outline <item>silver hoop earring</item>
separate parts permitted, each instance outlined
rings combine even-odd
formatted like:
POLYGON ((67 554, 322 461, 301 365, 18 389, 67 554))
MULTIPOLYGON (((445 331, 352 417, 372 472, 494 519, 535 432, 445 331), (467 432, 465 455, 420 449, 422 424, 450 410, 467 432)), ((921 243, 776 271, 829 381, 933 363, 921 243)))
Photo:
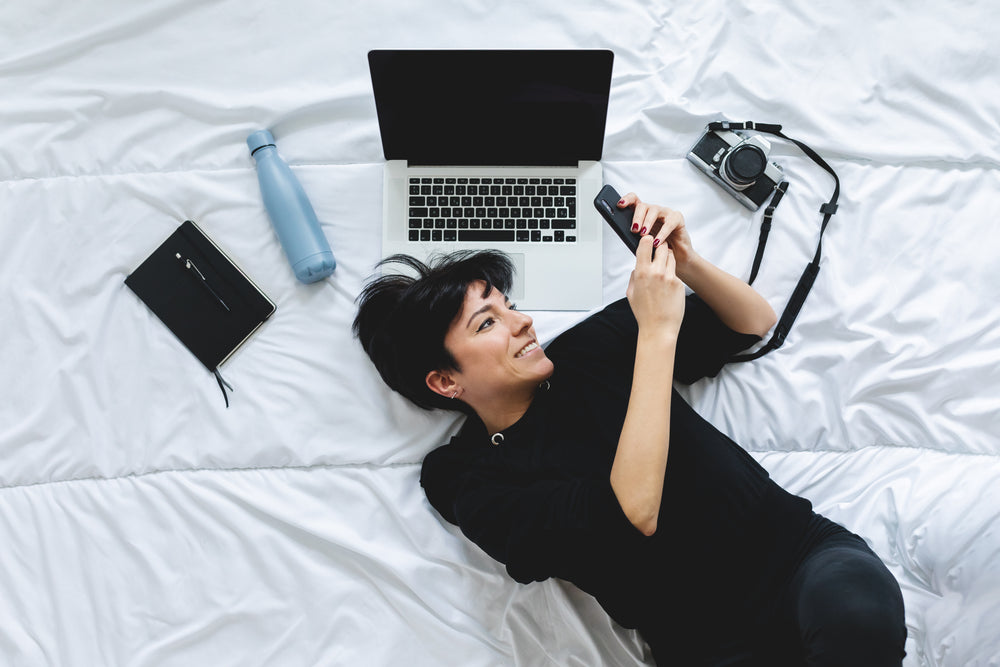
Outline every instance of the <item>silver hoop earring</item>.
POLYGON ((457 389, 452 395, 450 398, 451 399, 455 399, 458 393, 457 389))

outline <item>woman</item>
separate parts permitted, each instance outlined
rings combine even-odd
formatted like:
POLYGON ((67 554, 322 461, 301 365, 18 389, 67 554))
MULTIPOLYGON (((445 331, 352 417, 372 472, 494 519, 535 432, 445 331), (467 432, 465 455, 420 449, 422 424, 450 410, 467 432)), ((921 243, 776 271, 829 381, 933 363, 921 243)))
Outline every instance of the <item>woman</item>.
POLYGON ((421 277, 385 276, 369 284, 361 296, 354 331, 387 384, 423 407, 454 407, 470 414, 457 437, 425 457, 421 481, 431 505, 523 583, 559 576, 593 595, 619 624, 640 630, 659 665, 901 665, 906 631, 900 587, 860 537, 812 512, 809 501, 783 491, 750 455, 696 414, 672 388, 671 378, 687 383, 717 374, 730 356, 757 343, 775 322, 774 310, 752 288, 704 260, 693 249, 680 213, 645 203, 630 192, 618 206, 635 206, 633 232, 642 235, 626 296, 541 348, 530 319, 506 300, 512 269, 504 256, 491 252, 449 257, 431 267, 402 257, 421 277))

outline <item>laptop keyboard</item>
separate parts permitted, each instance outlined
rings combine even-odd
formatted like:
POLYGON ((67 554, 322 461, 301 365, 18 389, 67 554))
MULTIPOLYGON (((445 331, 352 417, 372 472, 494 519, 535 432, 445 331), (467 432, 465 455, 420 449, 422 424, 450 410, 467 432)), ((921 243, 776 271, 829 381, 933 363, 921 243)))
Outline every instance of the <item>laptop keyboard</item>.
POLYGON ((577 241, 576 178, 410 177, 408 207, 408 240, 414 242, 573 243, 577 241))

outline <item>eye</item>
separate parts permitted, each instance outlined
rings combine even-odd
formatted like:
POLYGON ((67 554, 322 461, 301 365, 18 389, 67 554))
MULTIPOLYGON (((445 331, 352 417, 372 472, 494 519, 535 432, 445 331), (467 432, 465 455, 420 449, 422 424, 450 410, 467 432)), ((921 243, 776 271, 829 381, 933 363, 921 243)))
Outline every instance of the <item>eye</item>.
POLYGON ((477 332, 482 331, 494 322, 494 319, 491 317, 486 317, 477 329, 477 332))
POLYGON ((508 307, 511 310, 517 310, 517 304, 515 303, 510 303, 508 307))

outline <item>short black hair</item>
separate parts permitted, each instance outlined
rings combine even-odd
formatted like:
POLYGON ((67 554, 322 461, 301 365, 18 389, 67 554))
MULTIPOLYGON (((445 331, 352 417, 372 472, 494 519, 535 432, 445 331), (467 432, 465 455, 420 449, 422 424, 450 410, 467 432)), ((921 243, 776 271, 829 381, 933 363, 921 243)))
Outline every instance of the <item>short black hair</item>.
POLYGON ((484 298, 495 288, 506 296, 512 287, 514 267, 508 256, 497 250, 466 251, 431 257, 428 264, 408 255, 393 255, 380 262, 376 268, 398 263, 409 268, 411 274, 386 273, 366 284, 357 300, 359 308, 353 324, 353 332, 387 385, 423 409, 442 408, 469 411, 463 402, 453 401, 430 390, 424 379, 431 370, 460 370, 456 361, 445 347, 444 340, 450 325, 461 311, 470 283, 485 281, 484 298))

